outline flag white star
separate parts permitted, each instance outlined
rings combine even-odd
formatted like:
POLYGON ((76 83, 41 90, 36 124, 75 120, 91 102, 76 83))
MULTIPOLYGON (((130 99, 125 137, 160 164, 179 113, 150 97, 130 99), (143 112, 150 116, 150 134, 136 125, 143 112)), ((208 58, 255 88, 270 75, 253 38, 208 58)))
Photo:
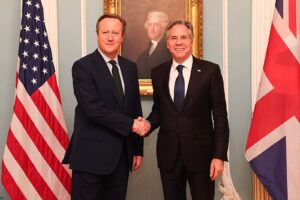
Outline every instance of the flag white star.
POLYGON ((25 16, 27 19, 31 18, 31 14, 27 12, 25 16))
POLYGON ((21 67, 25 70, 26 68, 27 70, 27 65, 24 63, 21 67))
POLYGON ((34 44, 37 48, 39 46, 39 42, 35 40, 34 44))
POLYGON ((28 52, 26 51, 25 51, 21 54, 23 54, 24 58, 28 56, 28 52))
POLYGON ((31 81, 33 85, 36 84, 37 84, 37 79, 33 78, 31 81))
POLYGON ((44 33, 43 33, 46 38, 47 36, 47 32, 45 30, 44 33))
POLYGON ((36 35, 37 34, 39 34, 39 29, 37 27, 35 30, 36 35))
POLYGON ((20 36, 19 41, 20 44, 22 42, 22 38, 20 36))
POLYGON ((35 19, 37 22, 40 21, 40 16, 36 16, 35 19))
POLYGON ((26 32, 30 31, 30 27, 26 25, 26 27, 24 28, 26 31, 26 32))
POLYGON ((24 41, 25 44, 28 44, 29 43, 29 39, 25 38, 24 41))
POLYGON ((33 4, 32 3, 31 0, 29 0, 25 3, 29 6, 33 4))
POLYGON ((35 59, 39 58, 39 57, 37 53, 34 53, 33 58, 35 59))
POLYGON ((45 56, 44 55, 42 59, 44 62, 48 61, 48 58, 45 56))
POLYGON ((35 6, 38 10, 40 8, 40 4, 38 3, 36 3, 35 6))
POLYGON ((48 73, 47 69, 45 68, 44 67, 42 71, 44 75, 48 73))
POLYGON ((48 49, 48 45, 45 43, 44 42, 43 47, 44 49, 48 49))
POLYGON ((32 69, 33 72, 37 72, 38 70, 36 66, 33 66, 32 69))

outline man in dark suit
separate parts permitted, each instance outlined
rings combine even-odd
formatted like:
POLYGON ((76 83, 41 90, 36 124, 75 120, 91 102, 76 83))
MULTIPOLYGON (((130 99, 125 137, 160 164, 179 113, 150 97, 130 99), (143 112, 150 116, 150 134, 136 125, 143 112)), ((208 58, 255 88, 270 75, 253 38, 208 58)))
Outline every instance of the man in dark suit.
POLYGON ((143 139, 132 131, 140 132, 145 125, 143 120, 136 120, 142 113, 139 92, 137 68, 136 64, 116 54, 123 40, 126 24, 124 20, 117 15, 105 14, 98 19, 96 27, 97 32, 98 48, 92 53, 80 59, 73 64, 72 71, 74 92, 78 103, 75 110, 75 116, 74 129, 70 145, 66 153, 63 163, 70 163, 70 167, 73 171, 72 180, 72 188, 71 199, 100 199, 121 200, 125 199, 126 193, 129 170, 133 169, 136 170, 141 166, 143 153, 143 139))
POLYGON ((138 74, 140 79, 150 79, 151 74, 151 70, 155 67, 164 62, 171 59, 171 55, 169 51, 166 46, 165 30, 167 25, 169 21, 167 14, 161 11, 152 11, 148 13, 147 20, 144 25, 148 36, 150 40, 147 47, 139 56, 137 61, 138 69, 138 74))
POLYGON ((214 180, 222 173, 223 167, 223 162, 227 160, 227 153, 229 134, 226 106, 222 77, 218 65, 207 61, 198 59, 192 56, 193 29, 191 23, 181 20, 175 20, 169 24, 166 30, 167 42, 167 46, 172 55, 173 60, 164 63, 153 69, 151 75, 154 92, 153 95, 154 102, 152 111, 147 119, 151 125, 151 131, 160 126, 157 142, 157 157, 164 193, 165 200, 182 200, 186 199, 186 182, 188 181, 190 187, 193 200, 210 200, 214 198, 214 180))

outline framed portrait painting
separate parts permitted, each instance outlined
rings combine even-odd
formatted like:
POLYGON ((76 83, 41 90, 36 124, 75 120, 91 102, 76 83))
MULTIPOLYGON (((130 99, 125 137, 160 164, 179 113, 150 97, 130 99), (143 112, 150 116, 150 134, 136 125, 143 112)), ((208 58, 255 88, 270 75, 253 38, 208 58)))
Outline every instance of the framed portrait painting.
POLYGON ((189 21, 194 25, 193 55, 197 57, 202 57, 202 0, 104 0, 104 13, 112 13, 120 15, 125 19, 127 24, 126 31, 120 54, 125 57, 137 63, 139 75, 140 95, 152 95, 153 91, 151 81, 151 69, 160 64, 171 59, 171 56, 166 46, 166 42, 165 29, 169 21, 176 19, 184 19, 189 21))

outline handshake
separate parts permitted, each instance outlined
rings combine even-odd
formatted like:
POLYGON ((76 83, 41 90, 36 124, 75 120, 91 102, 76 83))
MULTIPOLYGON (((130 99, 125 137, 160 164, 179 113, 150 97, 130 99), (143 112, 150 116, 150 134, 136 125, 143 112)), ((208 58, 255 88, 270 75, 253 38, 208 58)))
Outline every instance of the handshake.
POLYGON ((143 118, 144 117, 139 117, 136 119, 134 119, 134 122, 132 127, 132 131, 141 136, 142 137, 143 137, 149 132, 151 127, 150 122, 143 118))

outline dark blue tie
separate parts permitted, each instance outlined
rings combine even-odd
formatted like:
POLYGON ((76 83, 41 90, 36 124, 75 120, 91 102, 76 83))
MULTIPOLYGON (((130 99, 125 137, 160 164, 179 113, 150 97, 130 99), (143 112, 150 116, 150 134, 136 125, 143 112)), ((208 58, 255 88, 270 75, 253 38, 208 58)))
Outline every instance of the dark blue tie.
POLYGON ((123 104, 123 97, 124 99, 123 89, 120 76, 118 67, 117 66, 116 61, 114 60, 110 60, 109 62, 112 66, 112 74, 115 86, 117 91, 118 97, 121 103, 123 104))
POLYGON ((174 103, 176 106, 179 112, 181 112, 183 106, 185 93, 185 87, 184 78, 182 72, 184 66, 182 65, 178 65, 177 67, 178 73, 179 73, 177 78, 176 78, 174 90, 174 103))

